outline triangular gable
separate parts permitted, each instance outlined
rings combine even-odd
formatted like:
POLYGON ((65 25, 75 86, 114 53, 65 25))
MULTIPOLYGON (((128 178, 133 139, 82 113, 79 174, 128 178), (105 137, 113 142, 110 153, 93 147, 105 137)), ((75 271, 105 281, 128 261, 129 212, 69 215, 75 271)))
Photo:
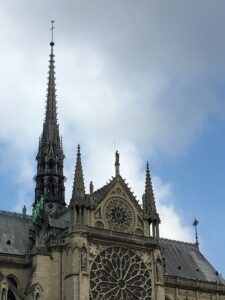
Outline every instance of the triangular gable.
POLYGON ((140 214, 143 212, 141 206, 133 194, 131 190, 128 186, 124 179, 119 175, 117 176, 112 178, 112 180, 107 184, 100 189, 93 193, 92 197, 95 205, 97 207, 113 189, 118 183, 119 185, 120 183, 121 187, 127 195, 129 199, 140 214))

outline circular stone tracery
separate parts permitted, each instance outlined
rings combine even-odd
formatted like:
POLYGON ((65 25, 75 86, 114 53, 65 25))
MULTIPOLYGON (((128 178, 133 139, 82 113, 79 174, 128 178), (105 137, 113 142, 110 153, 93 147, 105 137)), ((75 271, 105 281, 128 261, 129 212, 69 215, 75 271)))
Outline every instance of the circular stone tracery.
POLYGON ((106 221, 110 229, 112 229, 116 231, 119 231, 130 232, 133 226, 134 220, 134 215, 133 211, 131 207, 125 200, 118 198, 112 198, 110 199, 109 199, 105 206, 105 214, 106 221))
POLYGON ((118 247, 114 247, 102 251, 94 260, 91 268, 90 277, 90 300, 151 300, 151 281, 149 272, 146 266, 139 256, 138 256, 132 251, 128 249, 118 247))

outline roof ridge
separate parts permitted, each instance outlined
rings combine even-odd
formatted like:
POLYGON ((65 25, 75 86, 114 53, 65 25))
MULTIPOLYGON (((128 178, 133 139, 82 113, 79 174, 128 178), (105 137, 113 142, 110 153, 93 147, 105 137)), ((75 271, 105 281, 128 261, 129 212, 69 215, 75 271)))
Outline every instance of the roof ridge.
POLYGON ((50 216, 50 219, 55 219, 56 220, 57 219, 68 212, 68 206, 66 206, 61 209, 63 210, 61 210, 54 215, 55 216, 50 216))
POLYGON ((29 215, 25 215, 21 213, 9 211, 0 210, 0 215, 13 216, 14 216, 22 218, 30 219, 32 217, 29 215))
POLYGON ((111 178, 109 180, 109 182, 108 182, 104 185, 93 192, 93 196, 96 192, 97 193, 101 191, 105 189, 104 188, 108 187, 112 182, 115 177, 111 178))
POLYGON ((195 243, 187 242, 176 240, 165 238, 161 238, 160 236, 160 242, 164 242, 168 244, 170 243, 175 244, 183 245, 193 247, 196 249, 197 249, 196 246, 196 244, 195 243))

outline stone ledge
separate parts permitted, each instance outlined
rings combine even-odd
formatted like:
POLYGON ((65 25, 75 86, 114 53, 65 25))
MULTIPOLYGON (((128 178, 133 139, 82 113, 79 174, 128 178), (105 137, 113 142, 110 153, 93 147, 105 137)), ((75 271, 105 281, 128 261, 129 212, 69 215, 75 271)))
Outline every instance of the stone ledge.
POLYGON ((170 275, 164 275, 164 279, 165 287, 175 287, 184 289, 189 290, 195 290, 203 292, 208 292, 217 293, 225 295, 225 284, 220 283, 216 282, 211 282, 196 280, 187 278, 168 276, 170 275))

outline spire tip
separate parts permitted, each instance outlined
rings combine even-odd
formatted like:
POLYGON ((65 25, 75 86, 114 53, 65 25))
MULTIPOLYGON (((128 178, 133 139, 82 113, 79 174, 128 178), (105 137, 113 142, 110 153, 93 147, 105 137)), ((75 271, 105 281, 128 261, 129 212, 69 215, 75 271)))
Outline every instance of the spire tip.
POLYGON ((80 144, 78 144, 77 149, 77 154, 80 154, 80 144))
POLYGON ((54 42, 53 39, 54 27, 55 29, 54 25, 55 21, 53 20, 51 20, 51 24, 52 24, 50 31, 51 29, 51 40, 50 45, 53 51, 54 42))

